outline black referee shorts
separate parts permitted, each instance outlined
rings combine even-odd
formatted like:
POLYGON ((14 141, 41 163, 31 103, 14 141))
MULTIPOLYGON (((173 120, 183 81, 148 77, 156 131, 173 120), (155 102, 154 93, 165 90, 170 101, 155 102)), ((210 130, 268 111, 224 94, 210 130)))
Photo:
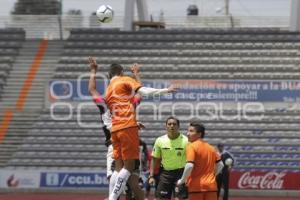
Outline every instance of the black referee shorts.
POLYGON ((171 170, 164 170, 161 172, 159 181, 156 193, 157 197, 163 199, 170 199, 172 198, 172 194, 174 194, 174 196, 178 196, 179 195, 183 198, 181 193, 186 193, 187 195, 187 188, 185 187, 186 192, 181 190, 179 194, 178 193, 175 193, 175 189, 177 181, 181 178, 182 174, 183 174, 184 168, 179 168, 181 169, 171 170))

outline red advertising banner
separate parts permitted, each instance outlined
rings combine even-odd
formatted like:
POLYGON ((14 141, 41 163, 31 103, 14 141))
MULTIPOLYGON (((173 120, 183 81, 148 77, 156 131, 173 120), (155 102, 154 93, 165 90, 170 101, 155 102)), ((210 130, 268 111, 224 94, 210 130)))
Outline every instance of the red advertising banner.
POLYGON ((230 175, 230 185, 229 187, 233 189, 257 189, 268 190, 272 189, 281 190, 299 190, 300 188, 300 173, 284 172, 277 172, 269 171, 271 172, 250 171, 240 172, 236 171, 232 171, 230 175))

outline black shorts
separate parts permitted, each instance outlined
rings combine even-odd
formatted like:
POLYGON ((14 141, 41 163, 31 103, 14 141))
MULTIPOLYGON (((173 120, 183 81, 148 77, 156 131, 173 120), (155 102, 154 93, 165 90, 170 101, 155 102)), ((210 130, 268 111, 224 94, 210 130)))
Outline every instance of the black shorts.
MULTIPOLYGON (((160 173, 160 177, 156 193, 157 197, 161 198, 162 199, 170 199, 172 198, 172 194, 174 194, 174 196, 178 196, 176 192, 175 194, 175 189, 177 181, 180 179, 183 173, 184 169, 182 167, 181 169, 166 171, 168 170, 163 170, 161 174, 160 173)), ((185 192, 187 195, 187 189, 185 186, 185 192)))

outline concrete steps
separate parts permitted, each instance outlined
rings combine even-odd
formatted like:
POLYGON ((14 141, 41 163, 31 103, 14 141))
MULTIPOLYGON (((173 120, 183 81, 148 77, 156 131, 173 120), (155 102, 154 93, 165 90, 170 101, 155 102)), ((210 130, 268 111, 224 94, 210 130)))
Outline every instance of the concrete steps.
MULTIPOLYGON (((7 81, 7 85, 5 86, 3 95, 2 96, 2 101, 4 106, 11 106, 15 104, 10 102, 16 102, 19 96, 20 91, 23 87, 24 82, 27 78, 28 72, 31 67, 34 58, 38 48, 40 41, 33 40, 29 40, 24 43, 19 55, 16 59, 15 63, 7 81)), ((39 69, 36 74, 34 81, 32 82, 31 89, 27 97, 30 101, 26 101, 26 105, 28 105, 31 109, 35 104, 38 109, 42 108, 44 101, 45 90, 45 86, 52 76, 55 70, 58 61, 60 57, 60 53, 62 52, 63 44, 61 41, 49 41, 48 47, 39 69), (37 103, 40 102, 40 105, 37 103)))
POLYGON ((0 146, 0 166, 5 167, 7 162, 13 157, 13 155, 23 143, 23 142, 34 123, 38 118, 44 108, 45 86, 53 75, 60 57, 63 47, 63 42, 59 41, 49 41, 49 44, 39 68, 31 85, 31 87, 26 98, 24 98, 25 102, 22 113, 15 110, 17 100, 19 99, 20 92, 23 87, 25 80, 26 80, 34 58, 37 52, 41 40, 28 40, 24 42, 22 49, 20 49, 19 56, 17 56, 7 80, 0 101, 0 116, 2 120, 4 114, 4 110, 8 108, 14 109, 14 113, 5 137, 0 146))
POLYGON ((12 121, 11 121, 5 137, 1 144, 0 145, 0 157, 3 157, 0 160, 0 166, 3 166, 6 162, 19 147, 22 143, 28 132, 32 126, 33 122, 37 119, 40 114, 40 112, 32 112, 26 111, 28 112, 14 113, 13 116, 12 121), (16 135, 15 134, 16 130, 20 134, 16 135), (3 159, 6 158, 5 162, 2 159, 3 159))

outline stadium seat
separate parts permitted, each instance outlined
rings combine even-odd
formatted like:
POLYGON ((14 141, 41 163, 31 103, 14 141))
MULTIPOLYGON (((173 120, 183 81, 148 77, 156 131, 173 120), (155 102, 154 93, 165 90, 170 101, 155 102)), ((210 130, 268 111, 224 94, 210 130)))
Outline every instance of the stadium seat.
MULTIPOLYGON (((300 37, 275 29, 246 29, 236 30, 214 29, 186 30, 138 31, 131 34, 114 29, 74 29, 66 42, 59 62, 55 67, 54 79, 62 80, 75 79, 82 74, 88 72, 86 58, 91 55, 96 57, 102 70, 107 73, 109 64, 116 62, 128 67, 135 62, 142 63, 142 79, 158 79, 162 80, 175 79, 262 80, 282 79, 287 80, 299 80, 300 76, 298 69, 299 58, 297 57, 300 46, 300 37)), ((275 169, 295 170, 299 167, 298 146, 300 138, 298 120, 299 111, 284 109, 280 111, 273 108, 265 111, 263 119, 259 121, 237 120, 233 117, 238 110, 230 108, 224 108, 225 119, 208 119, 205 109, 196 111, 207 128, 206 140, 215 145, 221 142, 226 142, 226 148, 238 158, 237 169, 244 170, 257 169, 266 170, 275 169)), ((78 125, 76 117, 77 113, 74 109, 74 116, 68 121, 53 121, 49 109, 44 111, 29 132, 27 138, 7 166, 43 166, 54 167, 55 165, 63 167, 105 167, 105 153, 107 149, 104 143, 104 136, 102 130, 96 127, 83 128, 78 125)), ((152 145, 157 137, 165 133, 165 119, 172 114, 169 107, 164 107, 161 116, 156 118, 152 115, 154 111, 141 105, 140 118, 148 129, 141 131, 141 136, 148 145, 152 145)), ((10 39, 0 40, 0 49, 9 48, 0 52, 0 71, 9 72, 12 59, 8 54, 15 54, 21 43, 20 39, 13 40, 14 36, 10 39)), ((181 130, 184 134, 189 121, 188 117, 191 111, 186 107, 176 109, 175 114, 181 121, 181 130)), ((99 116, 97 109, 84 109, 81 118, 84 122, 97 123, 99 116)), ((68 115, 69 109, 58 108, 53 112, 60 117, 68 115)), ((254 115, 260 113, 250 113, 254 115)))

